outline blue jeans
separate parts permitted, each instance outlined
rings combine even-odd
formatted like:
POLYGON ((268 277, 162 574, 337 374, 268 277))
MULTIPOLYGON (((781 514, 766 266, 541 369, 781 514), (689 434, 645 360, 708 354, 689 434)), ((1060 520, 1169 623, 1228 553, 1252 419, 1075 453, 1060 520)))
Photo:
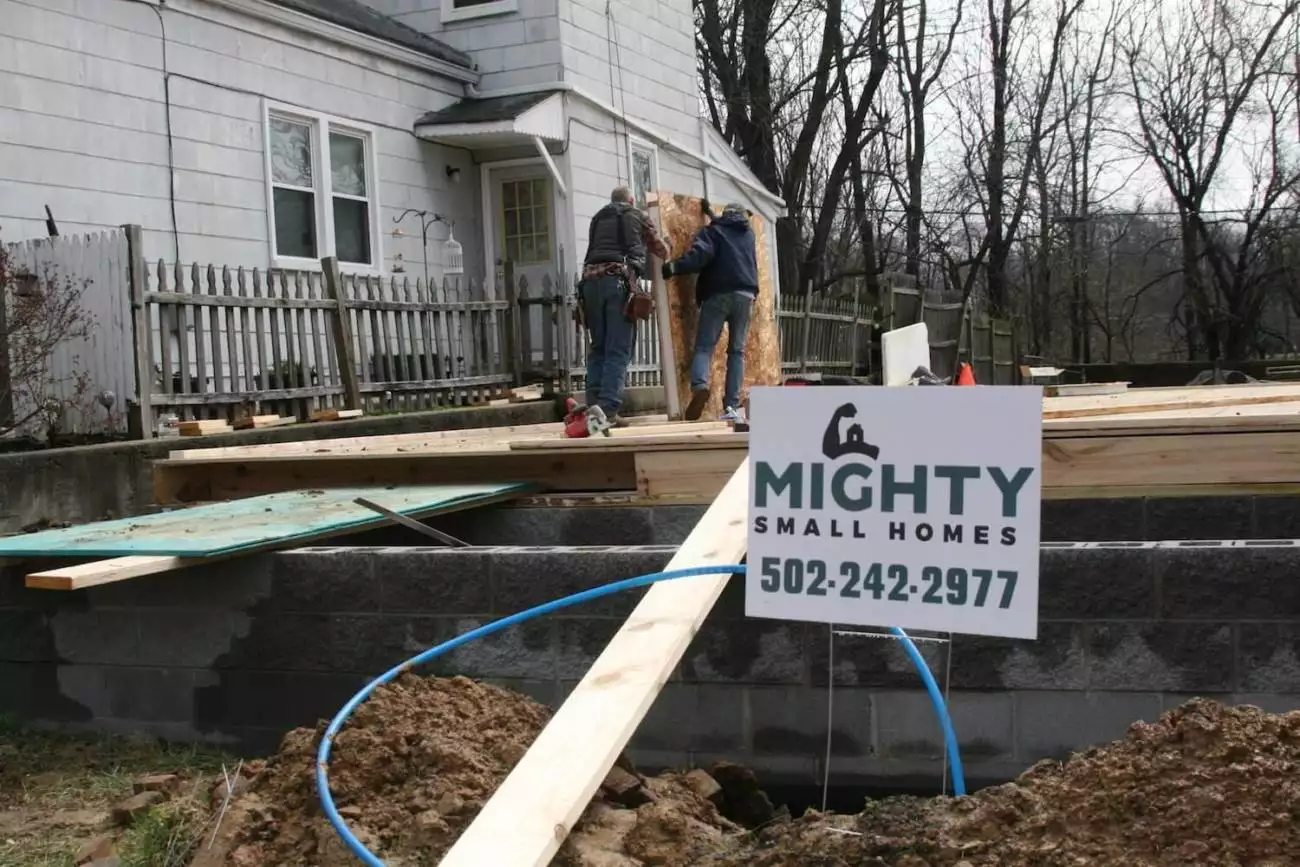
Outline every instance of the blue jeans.
POLYGON ((712 359, 724 325, 728 328, 728 341, 724 403, 724 408, 739 408, 744 372, 744 354, 754 301, 751 295, 732 291, 725 291, 706 298, 700 308, 699 321, 691 370, 691 387, 693 391, 708 389, 712 359))
POLYGON ((588 406, 599 405, 610 418, 615 417, 621 405, 621 395, 635 337, 635 324, 624 315, 626 292, 624 281, 615 276, 605 276, 596 280, 584 281, 580 290, 586 327, 590 338, 590 347, 587 360, 586 401, 588 406))

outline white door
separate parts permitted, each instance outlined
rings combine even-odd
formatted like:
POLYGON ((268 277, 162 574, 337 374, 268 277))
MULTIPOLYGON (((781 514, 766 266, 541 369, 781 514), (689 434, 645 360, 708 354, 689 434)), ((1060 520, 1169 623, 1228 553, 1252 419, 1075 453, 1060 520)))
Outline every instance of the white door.
MULTIPOLYGON (((561 286, 552 180, 545 166, 540 164, 490 170, 490 176, 494 229, 494 257, 499 262, 512 261, 516 287, 522 278, 527 281, 527 295, 532 298, 565 294, 565 287, 561 286)), ((521 312, 529 324, 526 335, 520 335, 534 363, 554 362, 558 354, 557 337, 546 308, 534 305, 522 308, 521 312), (549 359, 543 339, 543 321, 551 330, 549 359)), ((500 289, 501 297, 509 297, 500 289)))

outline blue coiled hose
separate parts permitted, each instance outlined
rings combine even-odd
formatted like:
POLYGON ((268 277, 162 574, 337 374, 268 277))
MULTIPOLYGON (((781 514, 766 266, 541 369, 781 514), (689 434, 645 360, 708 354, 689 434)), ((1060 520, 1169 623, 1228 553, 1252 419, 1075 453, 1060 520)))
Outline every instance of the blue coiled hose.
MULTIPOLYGON (((319 746, 316 767, 316 782, 324 814, 350 850, 368 867, 385 867, 384 862, 367 849, 350 829, 338 811, 329 787, 328 766, 334 739, 356 709, 379 687, 392 681, 414 667, 426 663, 459 647, 507 628, 559 610, 619 592, 643 587, 664 580, 723 573, 744 574, 746 565, 722 565, 690 568, 649 574, 619 581, 593 588, 522 611, 477 628, 429 649, 394 667, 368 684, 349 700, 330 722, 319 746)), ((964 773, 955 732, 943 696, 928 665, 912 641, 902 629, 893 626, 892 633, 901 639, 905 650, 924 682, 942 727, 951 768, 954 791, 959 797, 966 794, 964 773)))

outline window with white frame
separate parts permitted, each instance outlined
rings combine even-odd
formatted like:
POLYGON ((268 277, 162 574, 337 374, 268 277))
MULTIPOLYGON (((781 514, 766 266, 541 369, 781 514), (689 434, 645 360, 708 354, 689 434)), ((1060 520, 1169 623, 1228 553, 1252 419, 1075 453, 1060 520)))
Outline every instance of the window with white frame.
POLYGON ((518 0, 442 0, 442 11, 441 18, 444 23, 516 12, 518 8, 518 0))
POLYGON ((637 139, 629 138, 629 164, 632 194, 638 207, 645 208, 648 201, 648 195, 658 189, 659 182, 658 177, 657 150, 653 145, 637 139))
POLYGON ((301 268, 315 267, 321 257, 335 255, 342 265, 365 269, 378 267, 378 208, 375 195, 374 147, 373 130, 313 112, 269 106, 267 113, 267 152, 272 258, 276 267, 301 268))

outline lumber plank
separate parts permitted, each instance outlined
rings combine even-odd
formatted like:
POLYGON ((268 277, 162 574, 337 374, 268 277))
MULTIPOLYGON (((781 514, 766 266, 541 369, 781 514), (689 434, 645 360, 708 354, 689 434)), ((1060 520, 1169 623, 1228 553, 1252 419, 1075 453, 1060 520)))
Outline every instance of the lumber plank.
POLYGON ((46 570, 28 574, 25 579, 25 586, 30 589, 66 591, 78 590, 139 577, 177 570, 200 563, 228 559, 224 557, 188 558, 165 556, 125 556, 46 570))
POLYGON ((365 415, 364 409, 343 409, 331 408, 313 412, 310 417, 310 422, 338 421, 359 418, 365 415))
POLYGON ((631 434, 617 431, 613 437, 596 437, 577 439, 543 440, 522 440, 509 442, 508 446, 511 451, 551 451, 555 452, 578 451, 594 452, 632 450, 652 448, 690 450, 694 448, 747 448, 748 434, 735 432, 725 425, 714 428, 683 432, 654 432, 631 434))
POLYGON ((1271 484, 1300 482, 1300 435, 1288 432, 1238 432, 1094 438, 1062 438, 1043 441, 1043 488, 1082 488, 1100 486, 1150 487, 1187 484, 1271 484))
POLYGON ((1300 401, 1293 404, 1274 404, 1189 411, 1165 411, 1105 417, 1044 419, 1043 434, 1045 439, 1063 436, 1086 436, 1109 437, 1145 434, 1187 434, 1273 430, 1279 431, 1300 430, 1300 401))
POLYGON ((1081 397, 1044 398, 1044 419, 1071 417, 1075 418, 1148 412, 1158 410, 1206 408, 1289 402, 1300 399, 1300 386, 1279 384, 1262 386, 1230 386, 1177 389, 1156 394, 1143 394, 1147 390, 1140 389, 1118 394, 1081 397))
MULTIPOLYGON (((442 867, 546 867, 655 700, 731 577, 718 575, 668 581, 652 587, 514 769, 440 863, 442 867)), ((738 562, 746 552, 749 464, 743 462, 669 563, 667 569, 738 562)))
POLYGON ((672 500, 694 504, 711 502, 747 455, 747 450, 733 449, 709 449, 687 452, 646 451, 636 454, 636 466, 638 494, 652 500, 672 500))
POLYGON ((636 489, 633 452, 529 452, 494 451, 385 455, 318 455, 309 457, 225 458, 201 462, 163 460, 153 462, 154 500, 161 505, 185 504, 202 500, 215 501, 297 489, 397 485, 474 483, 498 481, 535 482, 545 491, 568 492, 624 491, 636 489))
POLYGON ((564 426, 557 422, 540 424, 452 430, 330 439, 311 439, 288 442, 178 450, 170 452, 168 458, 174 460, 202 461, 214 458, 234 458, 344 453, 372 449, 382 446, 400 446, 417 449, 422 443, 440 443, 449 439, 502 440, 532 436, 561 436, 564 426))

